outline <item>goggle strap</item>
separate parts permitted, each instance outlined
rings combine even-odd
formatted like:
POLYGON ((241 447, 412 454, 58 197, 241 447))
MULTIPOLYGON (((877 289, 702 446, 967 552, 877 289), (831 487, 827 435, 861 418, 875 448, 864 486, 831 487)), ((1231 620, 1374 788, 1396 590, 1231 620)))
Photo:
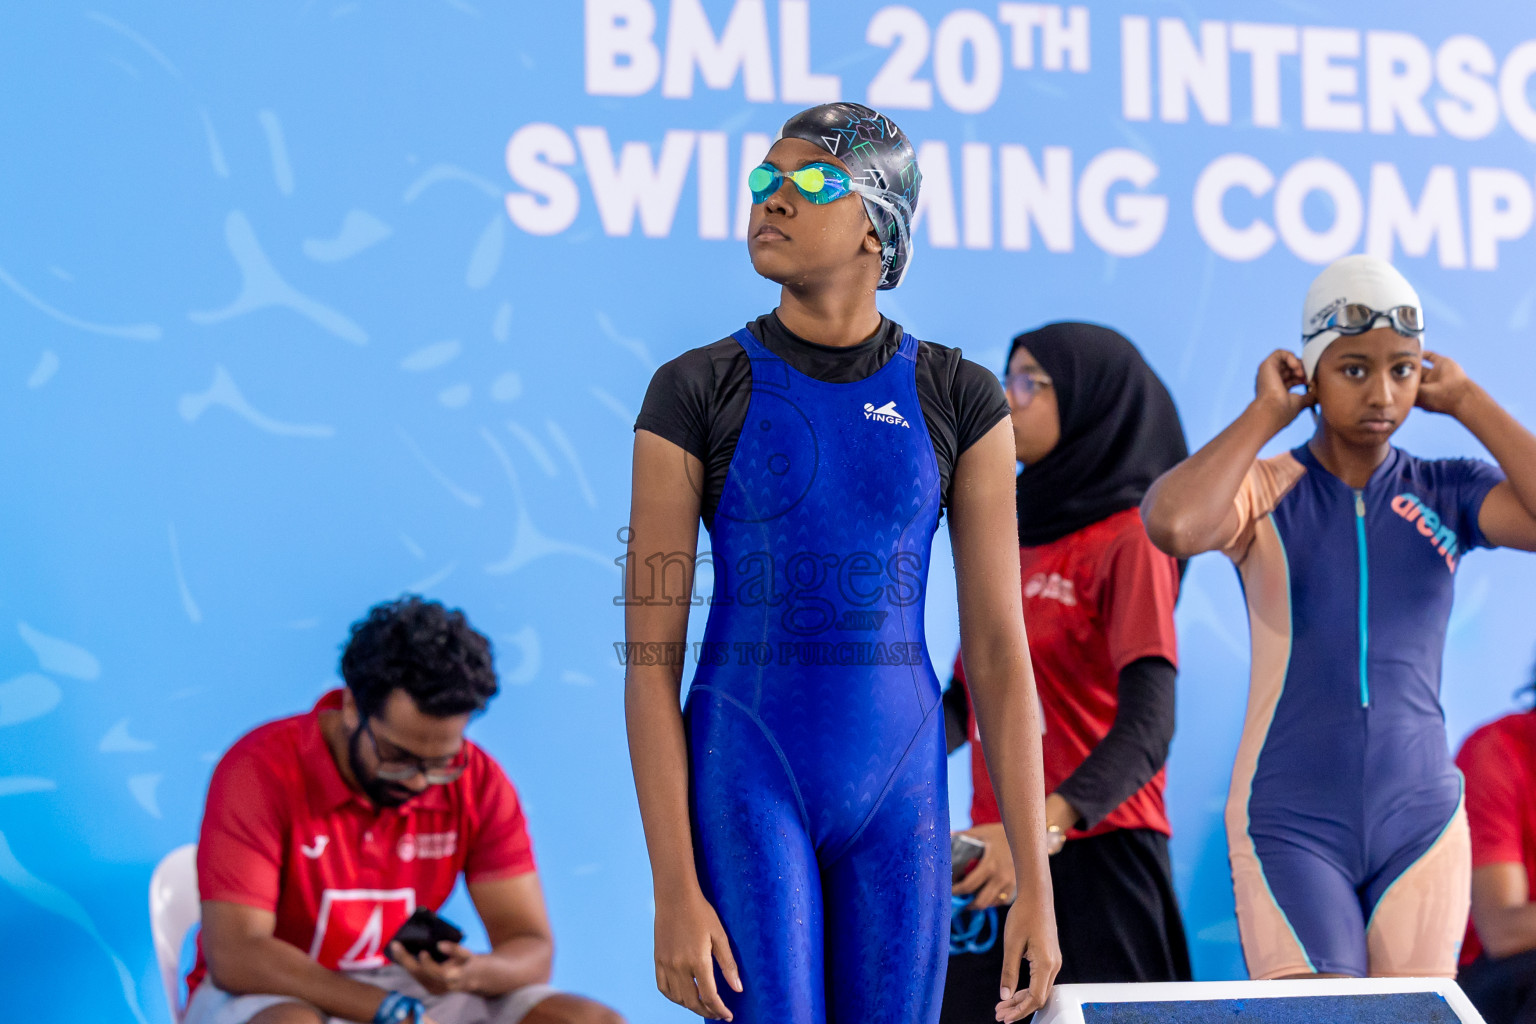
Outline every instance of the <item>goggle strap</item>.
MULTIPOLYGON (((898 286, 912 263, 912 249, 908 224, 911 216, 910 205, 899 195, 851 180, 850 188, 864 199, 875 204, 890 214, 898 236, 896 244, 899 250, 907 252, 907 259, 892 286, 898 286)), ((882 244, 889 248, 893 243, 886 239, 882 244)))

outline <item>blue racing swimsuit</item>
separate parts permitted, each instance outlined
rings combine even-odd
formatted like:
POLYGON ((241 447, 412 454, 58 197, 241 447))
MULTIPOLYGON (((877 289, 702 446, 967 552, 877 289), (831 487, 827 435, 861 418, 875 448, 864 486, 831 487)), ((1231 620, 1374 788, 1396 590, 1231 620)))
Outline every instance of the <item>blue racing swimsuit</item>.
POLYGON ((1305 445, 1252 466, 1235 500, 1239 530, 1225 551, 1237 565, 1249 611, 1253 648, 1251 694, 1225 813, 1240 932, 1251 977, 1268 978, 1304 973, 1453 976, 1468 909, 1471 861, 1459 777, 1449 753, 1439 697, 1442 659, 1456 567, 1467 550, 1488 544, 1477 524, 1482 501, 1503 476, 1494 466, 1471 459, 1421 460, 1395 448, 1358 492, 1325 469, 1305 445))
POLYGON ((941 508, 941 476, 914 382, 918 343, 908 334, 882 368, 854 383, 827 383, 799 373, 743 329, 734 336, 751 359, 751 397, 711 528, 713 597, 685 712, 691 775, 691 811, 700 882, 730 937, 745 990, 738 996, 720 981, 719 990, 739 1024, 933 1023, 938 1017, 948 945, 950 871, 945 742, 938 679, 930 663, 922 629, 931 542, 941 508))

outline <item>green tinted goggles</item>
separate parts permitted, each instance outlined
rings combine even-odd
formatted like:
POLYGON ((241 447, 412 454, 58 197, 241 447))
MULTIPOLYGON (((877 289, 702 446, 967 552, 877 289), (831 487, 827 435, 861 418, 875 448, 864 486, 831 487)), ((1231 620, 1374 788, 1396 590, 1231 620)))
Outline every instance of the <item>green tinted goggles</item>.
POLYGON ((780 189, 785 178, 789 179, 804 198, 817 206, 830 203, 854 191, 852 180, 846 172, 831 164, 816 162, 792 172, 785 172, 766 162, 753 169, 748 176, 748 184, 754 204, 761 204, 780 189))

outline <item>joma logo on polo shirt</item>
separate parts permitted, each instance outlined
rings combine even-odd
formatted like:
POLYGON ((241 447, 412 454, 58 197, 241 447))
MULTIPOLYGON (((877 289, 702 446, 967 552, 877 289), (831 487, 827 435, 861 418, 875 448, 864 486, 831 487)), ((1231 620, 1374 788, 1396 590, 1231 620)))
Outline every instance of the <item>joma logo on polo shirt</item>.
POLYGON ((456 853, 458 836, 457 832, 449 832, 409 834, 402 835, 397 846, 397 854, 401 861, 409 862, 418 859, 438 859, 450 857, 456 853))

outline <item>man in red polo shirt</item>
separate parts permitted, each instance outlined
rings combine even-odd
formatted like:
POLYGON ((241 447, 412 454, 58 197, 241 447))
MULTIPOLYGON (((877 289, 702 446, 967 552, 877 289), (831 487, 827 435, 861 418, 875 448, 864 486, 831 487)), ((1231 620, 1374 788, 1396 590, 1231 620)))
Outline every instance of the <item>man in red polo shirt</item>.
POLYGON ((492 757, 463 737, 467 724, 498 690, 488 641, 457 611, 412 596, 375 607, 353 629, 340 665, 347 689, 327 692, 310 712, 262 725, 239 740, 219 762, 211 781, 197 854, 202 927, 185 1024, 325 1024, 330 1020, 403 1024, 623 1024, 612 1009, 549 987, 553 941, 517 792, 492 757), (442 963, 425 953, 414 957, 390 938, 416 909, 441 907, 461 871, 493 948, 479 955, 455 943, 441 943, 442 963))
POLYGON ((1473 864, 1471 917, 1462 950, 1458 981, 1489 1024, 1533 1024, 1536 1020, 1536 902, 1532 902, 1531 885, 1536 876, 1536 710, 1507 715, 1476 730, 1464 743, 1456 761, 1465 777, 1465 803, 1471 838, 1473 864))

